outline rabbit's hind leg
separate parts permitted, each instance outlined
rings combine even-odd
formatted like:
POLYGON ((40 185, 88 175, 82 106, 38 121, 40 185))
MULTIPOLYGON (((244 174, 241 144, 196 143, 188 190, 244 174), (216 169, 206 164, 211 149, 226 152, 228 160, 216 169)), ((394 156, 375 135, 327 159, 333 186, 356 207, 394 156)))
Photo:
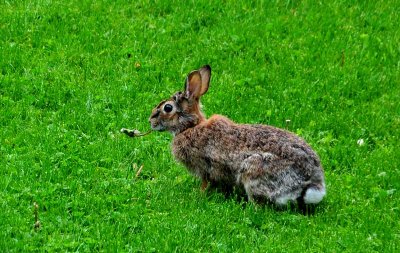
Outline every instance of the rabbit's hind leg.
POLYGON ((250 201, 258 203, 272 202, 273 196, 273 190, 271 186, 267 181, 265 175, 266 170, 264 169, 269 166, 268 161, 272 160, 275 155, 268 153, 254 153, 249 156, 242 161, 240 170, 237 176, 237 184, 242 185, 250 201))
POLYGON ((243 186, 250 200, 256 202, 260 202, 259 199, 264 199, 279 206, 284 206, 291 202, 295 202, 301 196, 303 187, 302 185, 303 179, 293 168, 291 162, 283 160, 270 153, 254 153, 243 160, 240 172, 237 178, 237 182, 243 186))

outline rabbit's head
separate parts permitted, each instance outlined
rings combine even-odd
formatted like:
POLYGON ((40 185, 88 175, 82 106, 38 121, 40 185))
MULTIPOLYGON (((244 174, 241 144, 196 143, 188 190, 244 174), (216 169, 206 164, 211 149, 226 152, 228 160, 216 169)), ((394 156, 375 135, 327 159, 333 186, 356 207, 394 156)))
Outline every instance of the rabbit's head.
POLYGON ((176 92, 170 99, 160 102, 153 110, 149 119, 152 129, 158 131, 169 131, 175 134, 182 132, 187 129, 196 125, 205 120, 205 115, 201 112, 200 97, 206 93, 208 89, 211 75, 211 69, 209 65, 206 65, 199 69, 191 72, 187 76, 183 92, 176 92))

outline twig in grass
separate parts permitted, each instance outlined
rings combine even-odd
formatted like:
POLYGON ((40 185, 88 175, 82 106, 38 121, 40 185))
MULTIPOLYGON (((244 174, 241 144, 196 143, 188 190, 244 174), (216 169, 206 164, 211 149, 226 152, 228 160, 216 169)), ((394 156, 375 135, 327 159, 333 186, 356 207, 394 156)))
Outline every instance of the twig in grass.
POLYGON ((38 217, 38 211, 39 207, 37 203, 35 202, 33 203, 34 207, 34 211, 35 219, 34 228, 36 232, 39 228, 40 230, 41 225, 40 221, 38 217))
POLYGON ((120 132, 125 134, 130 137, 139 137, 144 136, 150 134, 152 130, 150 130, 144 133, 142 133, 139 131, 135 129, 131 130, 131 129, 122 128, 120 131, 120 132))
POLYGON ((138 170, 136 174, 136 178, 138 178, 143 168, 143 165, 141 165, 138 170))

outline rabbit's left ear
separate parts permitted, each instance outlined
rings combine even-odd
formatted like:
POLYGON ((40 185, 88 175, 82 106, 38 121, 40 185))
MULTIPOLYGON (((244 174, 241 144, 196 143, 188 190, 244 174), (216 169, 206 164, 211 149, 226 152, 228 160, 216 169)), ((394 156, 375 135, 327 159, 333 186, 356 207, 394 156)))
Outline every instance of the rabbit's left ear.
POLYGON ((196 100, 207 92, 209 86, 211 74, 211 67, 208 65, 204 66, 198 70, 192 71, 188 76, 186 80, 185 87, 186 96, 191 99, 196 99, 196 100))

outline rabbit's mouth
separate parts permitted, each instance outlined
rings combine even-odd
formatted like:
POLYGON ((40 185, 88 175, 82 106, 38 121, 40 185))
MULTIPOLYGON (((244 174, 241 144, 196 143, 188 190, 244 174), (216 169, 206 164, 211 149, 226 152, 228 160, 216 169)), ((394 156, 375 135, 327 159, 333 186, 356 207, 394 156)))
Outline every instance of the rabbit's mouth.
POLYGON ((151 129, 155 131, 165 131, 165 127, 163 125, 159 124, 155 125, 157 124, 153 124, 151 121, 151 129))

